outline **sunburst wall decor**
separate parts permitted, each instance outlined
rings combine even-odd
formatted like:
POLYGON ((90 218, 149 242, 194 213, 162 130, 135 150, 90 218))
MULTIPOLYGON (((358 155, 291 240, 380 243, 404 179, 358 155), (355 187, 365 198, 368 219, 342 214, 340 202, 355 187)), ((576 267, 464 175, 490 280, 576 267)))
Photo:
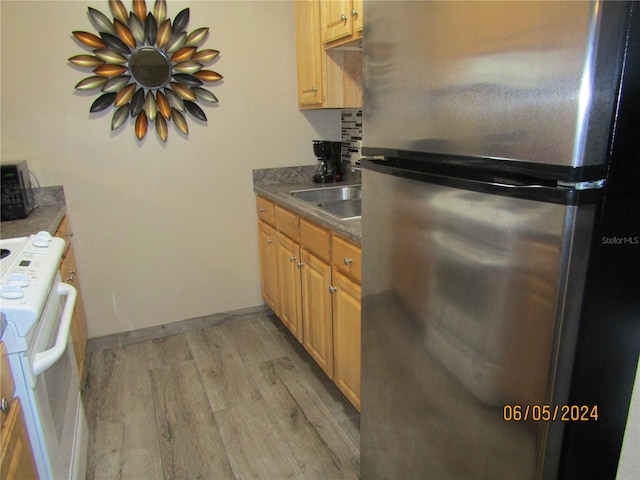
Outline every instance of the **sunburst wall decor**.
POLYGON ((215 82, 223 78, 219 73, 204 68, 204 64, 212 62, 221 52, 213 49, 198 49, 209 33, 209 28, 198 28, 187 34, 186 28, 189 21, 189 8, 180 11, 172 22, 167 16, 167 0, 156 0, 152 12, 147 12, 146 2, 142 0, 133 0, 133 9, 129 13, 121 0, 108 0, 113 20, 96 9, 88 7, 90 21, 97 30, 98 35, 83 31, 72 31, 75 38, 92 50, 93 55, 82 54, 69 58, 70 62, 78 66, 93 69, 94 75, 83 79, 75 87, 78 91, 100 90, 101 94, 90 107, 90 112, 101 112, 113 106, 115 110, 111 123, 112 131, 122 127, 130 116, 135 119, 135 134, 139 142, 146 136, 149 123, 155 123, 156 134, 165 143, 168 136, 168 122, 172 121, 183 134, 188 135, 187 113, 206 123, 208 117, 196 102, 217 103, 216 95, 201 86, 206 82, 215 82))

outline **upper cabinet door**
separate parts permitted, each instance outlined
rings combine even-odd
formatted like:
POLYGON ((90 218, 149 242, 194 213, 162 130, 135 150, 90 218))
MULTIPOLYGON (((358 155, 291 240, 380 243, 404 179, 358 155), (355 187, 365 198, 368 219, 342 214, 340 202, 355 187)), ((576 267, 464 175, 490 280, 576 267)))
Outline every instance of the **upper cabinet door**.
POLYGON ((321 106, 325 100, 323 81, 323 74, 322 69, 324 52, 320 40, 320 0, 297 0, 295 4, 296 38, 298 93, 298 102, 300 107, 311 106, 321 106))
POLYGON ((320 2, 320 11, 321 27, 322 43, 328 43, 344 37, 351 36, 353 32, 352 5, 352 0, 343 0, 341 1, 324 1, 320 2))
POLYGON ((353 31, 354 33, 358 32, 362 32, 363 28, 363 0, 353 0, 352 3, 351 15, 353 23, 353 31))

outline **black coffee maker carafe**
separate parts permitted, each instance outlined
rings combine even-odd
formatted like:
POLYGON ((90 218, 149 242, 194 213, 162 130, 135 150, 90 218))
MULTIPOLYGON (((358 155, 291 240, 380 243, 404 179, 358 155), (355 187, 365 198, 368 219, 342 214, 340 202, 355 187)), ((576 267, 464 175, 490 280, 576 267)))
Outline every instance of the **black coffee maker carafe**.
POLYGON ((323 183, 334 182, 342 180, 341 142, 337 142, 321 140, 314 140, 313 145, 314 153, 318 160, 319 164, 312 180, 317 183, 323 183))

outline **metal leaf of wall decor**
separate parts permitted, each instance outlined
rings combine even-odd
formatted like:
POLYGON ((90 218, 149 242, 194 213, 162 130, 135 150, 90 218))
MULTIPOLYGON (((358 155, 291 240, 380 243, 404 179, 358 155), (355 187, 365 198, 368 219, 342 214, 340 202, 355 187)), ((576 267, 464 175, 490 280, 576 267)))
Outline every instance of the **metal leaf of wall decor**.
POLYGON ((209 28, 199 28, 187 34, 186 27, 189 21, 189 8, 180 11, 172 22, 167 16, 166 0, 155 0, 153 12, 147 12, 146 0, 133 0, 133 10, 129 12, 120 0, 108 0, 112 18, 88 6, 90 21, 97 30, 98 35, 82 31, 72 31, 75 38, 84 45, 92 49, 93 55, 82 54, 71 57, 69 61, 77 66, 93 69, 93 75, 81 80, 74 88, 78 90, 100 90, 100 95, 91 105, 90 112, 100 112, 113 106, 115 110, 111 124, 112 131, 122 127, 130 116, 134 119, 135 134, 139 142, 145 137, 150 123, 155 124, 156 134, 165 143, 168 135, 168 122, 172 121, 183 134, 188 135, 188 125, 185 117, 186 113, 206 123, 207 119, 203 109, 195 102, 218 103, 216 96, 202 86, 206 82, 215 82, 223 78, 219 73, 204 68, 205 64, 214 61, 220 52, 212 49, 198 49, 209 33, 209 28))

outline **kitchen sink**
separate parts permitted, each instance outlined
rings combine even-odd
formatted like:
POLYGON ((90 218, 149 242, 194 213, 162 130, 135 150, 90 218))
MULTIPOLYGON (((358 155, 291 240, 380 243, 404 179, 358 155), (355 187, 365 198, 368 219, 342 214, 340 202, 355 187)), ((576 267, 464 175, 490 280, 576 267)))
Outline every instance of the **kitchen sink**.
POLYGON ((289 193, 295 198, 301 200, 330 215, 343 220, 358 218, 361 216, 361 185, 351 185, 347 186, 323 187, 318 188, 292 191, 289 193))
POLYGON ((309 202, 317 203, 337 201, 361 199, 361 185, 350 185, 348 186, 326 187, 311 189, 290 191, 290 193, 296 198, 309 202))

